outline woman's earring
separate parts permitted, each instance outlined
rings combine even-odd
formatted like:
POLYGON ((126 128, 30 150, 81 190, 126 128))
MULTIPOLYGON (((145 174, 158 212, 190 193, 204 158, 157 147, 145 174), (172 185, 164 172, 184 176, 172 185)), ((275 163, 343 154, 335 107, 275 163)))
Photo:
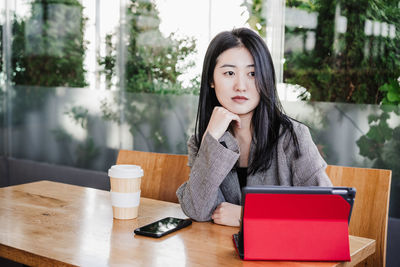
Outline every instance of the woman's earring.
POLYGON ((212 88, 214 88, 214 84, 212 82, 210 86, 212 88))

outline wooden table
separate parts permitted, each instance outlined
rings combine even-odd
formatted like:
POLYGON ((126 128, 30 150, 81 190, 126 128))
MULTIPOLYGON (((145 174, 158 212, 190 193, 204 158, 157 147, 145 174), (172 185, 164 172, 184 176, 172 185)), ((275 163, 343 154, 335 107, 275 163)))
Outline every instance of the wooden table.
POLYGON ((134 266, 297 266, 351 266, 375 252, 375 240, 350 236, 351 263, 313 262, 283 262, 241 261, 237 255, 232 240, 232 234, 237 232, 238 228, 217 225, 209 222, 201 223, 194 222, 191 226, 159 239, 133 235, 133 229, 167 216, 186 218, 178 204, 142 198, 138 218, 133 220, 113 220, 109 192, 100 190, 46 181, 0 188, 0 256, 26 265, 93 266, 125 265, 134 266))

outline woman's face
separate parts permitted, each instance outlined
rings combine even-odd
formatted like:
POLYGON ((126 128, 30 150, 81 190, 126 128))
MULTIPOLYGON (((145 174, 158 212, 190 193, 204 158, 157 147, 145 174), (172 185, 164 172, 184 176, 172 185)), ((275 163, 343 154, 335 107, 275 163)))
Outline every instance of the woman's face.
POLYGON ((252 115, 254 110, 260 102, 260 95, 257 89, 256 90, 255 79, 254 60, 247 48, 243 47, 236 47, 227 50, 220 54, 217 60, 213 75, 213 82, 211 85, 215 90, 216 96, 220 104, 229 111, 238 115, 252 115))

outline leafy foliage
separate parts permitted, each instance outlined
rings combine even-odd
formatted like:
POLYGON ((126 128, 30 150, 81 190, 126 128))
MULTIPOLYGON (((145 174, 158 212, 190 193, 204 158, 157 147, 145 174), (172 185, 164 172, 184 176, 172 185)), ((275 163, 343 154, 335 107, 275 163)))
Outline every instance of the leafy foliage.
POLYGON ((333 68, 326 64, 317 69, 303 68, 293 69, 287 68, 284 74, 287 83, 300 84, 307 89, 311 96, 311 101, 346 102, 361 104, 368 103, 379 103, 383 96, 381 91, 375 89, 389 79, 394 75, 391 70, 383 69, 364 68, 352 69, 341 69, 333 68))
POLYGON ((14 16, 13 28, 12 57, 12 81, 17 85, 83 87, 87 85, 85 78, 84 60, 86 45, 84 38, 84 27, 86 19, 82 15, 83 6, 77 0, 36 0, 31 3, 31 9, 30 16, 25 19, 14 16))
POLYGON ((373 21, 394 25, 396 29, 400 29, 400 10, 397 1, 369 0, 351 0, 347 1, 339 0, 332 1, 328 0, 293 0, 287 2, 287 6, 318 13, 317 25, 316 29, 309 29, 286 27, 285 31, 287 40, 300 37, 303 41, 303 51, 286 51, 285 58, 285 64, 284 81, 288 83, 299 84, 307 89, 311 96, 311 100, 316 101, 344 102, 357 103, 372 103, 377 104, 381 102, 383 94, 379 87, 383 84, 399 76, 400 72, 400 49, 398 45, 400 38, 398 32, 395 38, 382 35, 377 36, 373 34, 366 36, 365 31, 365 24, 367 19, 373 21), (337 22, 335 12, 339 6, 340 15, 346 17, 347 21, 345 33, 340 33, 335 30, 337 22), (308 34, 315 34, 315 48, 310 51, 305 49, 305 41, 308 34))
POLYGON ((385 95, 382 101, 382 104, 387 105, 396 105, 400 108, 400 76, 397 80, 397 81, 393 79, 392 81, 383 85, 379 88, 380 91, 385 93, 385 95))
POLYGON ((249 18, 247 22, 249 23, 250 27, 254 29, 258 32, 260 36, 266 36, 266 20, 264 15, 263 14, 264 9, 262 4, 266 2, 262 0, 253 0, 249 2, 245 0, 242 6, 246 7, 249 12, 249 18))
MULTIPOLYGON (((124 45, 126 46, 125 69, 125 87, 127 92, 142 92, 163 94, 168 93, 178 94, 185 93, 197 93, 199 84, 197 76, 186 89, 177 78, 195 64, 189 59, 190 55, 196 52, 195 40, 189 37, 179 38, 173 33, 169 37, 164 37, 159 29, 160 21, 156 7, 151 1, 131 0, 127 10, 127 41, 124 45)), ((103 72, 110 86, 112 79, 116 74, 116 48, 112 41, 114 33, 107 36, 107 55, 99 60, 99 64, 103 66, 103 72)))
POLYGON ((357 144, 360 150, 360 155, 368 158, 374 162, 372 167, 387 169, 391 169, 393 172, 393 179, 399 179, 400 175, 400 125, 391 126, 389 123, 391 116, 400 117, 400 76, 398 80, 393 79, 392 81, 381 86, 379 90, 385 94, 381 104, 381 113, 368 116, 369 131, 358 139, 357 144))

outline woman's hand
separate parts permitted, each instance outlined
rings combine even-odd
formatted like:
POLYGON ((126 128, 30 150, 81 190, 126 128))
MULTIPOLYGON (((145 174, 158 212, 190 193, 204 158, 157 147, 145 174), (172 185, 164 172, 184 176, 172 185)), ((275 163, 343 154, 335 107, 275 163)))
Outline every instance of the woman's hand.
POLYGON ((230 123, 235 120, 237 124, 240 129, 240 117, 236 114, 233 113, 222 107, 218 106, 214 108, 214 109, 207 127, 206 132, 209 132, 217 141, 223 135, 228 128, 230 123))
POLYGON ((226 202, 222 202, 215 210, 213 213, 211 218, 213 219, 214 223, 230 226, 240 226, 241 207, 242 206, 233 204, 226 202))

